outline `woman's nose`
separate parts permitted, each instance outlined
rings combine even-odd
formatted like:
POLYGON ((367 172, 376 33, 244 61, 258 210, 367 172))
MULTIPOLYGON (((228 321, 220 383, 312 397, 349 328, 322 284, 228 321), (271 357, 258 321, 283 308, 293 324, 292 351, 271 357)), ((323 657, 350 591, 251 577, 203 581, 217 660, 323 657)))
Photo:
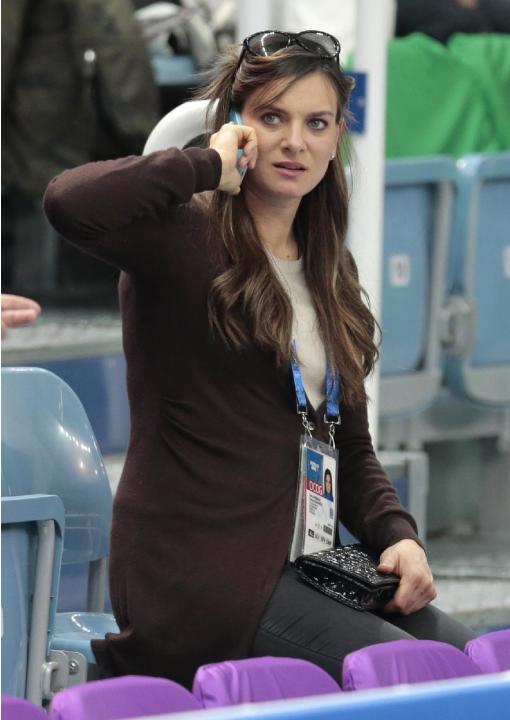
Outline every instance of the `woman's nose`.
POLYGON ((298 152, 304 149, 305 143, 303 129, 300 123, 289 123, 286 129, 283 142, 285 148, 292 152, 298 152))

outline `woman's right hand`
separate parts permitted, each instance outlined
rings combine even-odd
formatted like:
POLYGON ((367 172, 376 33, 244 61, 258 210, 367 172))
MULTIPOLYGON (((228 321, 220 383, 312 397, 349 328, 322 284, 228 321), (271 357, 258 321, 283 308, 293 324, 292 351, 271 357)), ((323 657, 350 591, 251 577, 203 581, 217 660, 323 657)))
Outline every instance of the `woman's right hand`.
POLYGON ((220 155, 222 162, 222 172, 218 189, 224 192, 235 195, 240 192, 241 178, 237 165, 254 169, 257 157, 257 139, 255 131, 252 127, 227 123, 222 126, 219 131, 213 134, 210 139, 209 147, 216 150, 220 155), (243 156, 238 159, 237 154, 238 149, 243 149, 243 156))

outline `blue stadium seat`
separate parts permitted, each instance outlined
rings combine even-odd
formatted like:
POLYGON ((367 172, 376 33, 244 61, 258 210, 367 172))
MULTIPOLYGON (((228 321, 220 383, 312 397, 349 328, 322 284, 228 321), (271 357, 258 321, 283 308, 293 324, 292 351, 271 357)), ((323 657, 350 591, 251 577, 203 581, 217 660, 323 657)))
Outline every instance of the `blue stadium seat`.
POLYGON ((126 385, 126 365, 124 355, 120 353, 106 355, 100 354, 88 357, 68 357, 37 362, 38 366, 55 374, 66 382, 78 396, 83 404, 103 456, 108 454, 125 453, 128 447, 130 428, 130 416, 126 385))
POLYGON ((449 322, 448 355, 446 366, 446 380, 454 393, 477 404, 499 407, 510 407, 510 220, 509 208, 510 188, 510 152, 492 155, 474 155, 461 158, 457 163, 457 203, 450 260, 449 279, 450 305, 448 315, 449 322))
POLYGON ((2 497, 2 687, 3 694, 20 697, 27 697, 36 704, 41 704, 43 679, 49 672, 48 659, 48 629, 55 614, 64 530, 64 508, 61 500, 53 495, 34 494, 12 497, 2 497))
POLYGON ((83 663, 95 664, 90 644, 91 639, 104 636, 105 632, 118 632, 113 616, 103 613, 112 506, 111 491, 99 450, 87 416, 77 396, 61 379, 48 371, 37 368, 2 368, 2 497, 43 493, 54 494, 61 498, 65 509, 66 530, 64 539, 63 564, 87 563, 89 567, 87 613, 58 613, 50 630, 50 649, 79 653, 83 663))
POLYGON ((382 325, 383 337, 381 360, 380 413, 383 418, 418 412, 432 403, 439 392, 441 381, 439 320, 446 285, 447 263, 453 211, 455 164, 451 158, 440 157, 387 160, 385 174, 382 325))

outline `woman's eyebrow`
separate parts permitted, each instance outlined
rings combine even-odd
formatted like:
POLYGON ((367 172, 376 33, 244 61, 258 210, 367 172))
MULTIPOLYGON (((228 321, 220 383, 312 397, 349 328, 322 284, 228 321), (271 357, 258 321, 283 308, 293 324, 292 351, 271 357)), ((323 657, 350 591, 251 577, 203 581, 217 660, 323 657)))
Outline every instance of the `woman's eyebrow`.
MULTIPOLYGON (((287 111, 280 107, 276 105, 272 104, 263 104, 256 108, 256 111, 260 112, 263 111, 269 112, 274 112, 281 115, 288 115, 287 111)), ((328 116, 335 117, 335 113, 331 111, 327 110, 321 110, 308 113, 307 117, 311 117, 328 116)))
POLYGON ((268 112, 269 111, 274 112, 280 114, 287 114, 284 109, 280 107, 271 103, 262 103, 255 108, 255 111, 259 112, 264 111, 268 112))
POLYGON ((307 116, 310 117, 329 116, 334 117, 337 115, 331 111, 327 110, 322 110, 324 111, 319 111, 311 113, 307 116))

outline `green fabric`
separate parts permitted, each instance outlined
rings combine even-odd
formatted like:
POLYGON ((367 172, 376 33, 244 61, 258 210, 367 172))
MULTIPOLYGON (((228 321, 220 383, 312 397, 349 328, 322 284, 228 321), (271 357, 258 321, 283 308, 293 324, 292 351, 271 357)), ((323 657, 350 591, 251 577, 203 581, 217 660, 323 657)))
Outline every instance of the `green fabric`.
POLYGON ((460 34, 452 37, 448 45, 449 51, 461 62, 468 66, 472 74, 480 83, 493 124, 494 134, 498 141, 499 149, 503 150, 510 149, 510 35, 485 34, 475 35, 466 35, 460 34))
POLYGON ((471 152, 494 152, 510 148, 509 103, 508 80, 510 76, 510 42, 506 36, 490 35, 456 35, 448 47, 426 36, 418 33, 402 38, 395 39, 389 44, 386 143, 386 157, 395 157, 446 154, 458 157, 471 152))

